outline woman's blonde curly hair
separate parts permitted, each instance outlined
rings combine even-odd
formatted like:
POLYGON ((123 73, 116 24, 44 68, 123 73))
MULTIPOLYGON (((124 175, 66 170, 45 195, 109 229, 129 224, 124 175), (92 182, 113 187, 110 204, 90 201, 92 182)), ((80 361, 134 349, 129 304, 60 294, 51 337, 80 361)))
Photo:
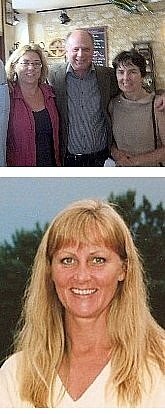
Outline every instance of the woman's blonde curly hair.
POLYGON ((42 49, 38 44, 30 43, 29 44, 21 46, 18 47, 11 55, 5 65, 8 80, 13 83, 17 81, 17 78, 15 70, 15 66, 18 62, 21 57, 27 52, 33 52, 37 53, 42 64, 41 70, 41 74, 39 79, 39 83, 43 83, 46 81, 48 74, 48 66, 46 58, 44 53, 42 49))

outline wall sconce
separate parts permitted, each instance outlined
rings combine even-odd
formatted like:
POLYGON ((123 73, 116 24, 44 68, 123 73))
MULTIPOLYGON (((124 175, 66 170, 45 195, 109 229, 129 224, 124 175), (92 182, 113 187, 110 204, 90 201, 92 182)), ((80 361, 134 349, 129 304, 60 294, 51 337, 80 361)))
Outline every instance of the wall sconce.
POLYGON ((66 10, 62 10, 60 16, 60 20, 61 24, 65 24, 71 21, 70 20, 70 19, 66 12, 66 10))
POLYGON ((20 42, 15 42, 12 47, 9 51, 9 57, 17 48, 18 50, 18 48, 20 44, 20 42))

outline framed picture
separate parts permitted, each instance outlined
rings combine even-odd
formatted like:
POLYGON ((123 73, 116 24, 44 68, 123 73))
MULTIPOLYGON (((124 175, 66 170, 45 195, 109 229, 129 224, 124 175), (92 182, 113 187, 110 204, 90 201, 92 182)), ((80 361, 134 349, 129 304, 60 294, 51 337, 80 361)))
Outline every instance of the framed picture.
POLYGON ((13 25, 13 13, 12 2, 9 0, 5 0, 5 20, 6 24, 11 25, 13 25))

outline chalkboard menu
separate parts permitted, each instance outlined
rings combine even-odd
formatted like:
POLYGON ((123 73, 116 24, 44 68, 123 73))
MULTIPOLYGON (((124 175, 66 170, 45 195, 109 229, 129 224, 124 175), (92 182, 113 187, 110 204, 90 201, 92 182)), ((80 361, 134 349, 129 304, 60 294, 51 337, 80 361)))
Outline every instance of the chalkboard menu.
POLYGON ((92 28, 88 28, 88 31, 93 35, 94 41, 94 51, 93 62, 100 66, 107 66, 107 44, 106 27, 94 27, 92 28))

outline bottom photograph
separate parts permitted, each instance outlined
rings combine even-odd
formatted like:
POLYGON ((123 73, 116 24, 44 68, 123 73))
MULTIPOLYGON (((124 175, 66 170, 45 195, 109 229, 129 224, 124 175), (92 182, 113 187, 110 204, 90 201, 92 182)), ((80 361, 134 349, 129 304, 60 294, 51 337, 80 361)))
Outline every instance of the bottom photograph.
POLYGON ((92 177, 8 178, 0 178, 1 207, 0 216, 0 352, 0 408, 165 408, 165 402, 165 280, 164 276, 165 260, 165 177, 149 177, 92 177))

